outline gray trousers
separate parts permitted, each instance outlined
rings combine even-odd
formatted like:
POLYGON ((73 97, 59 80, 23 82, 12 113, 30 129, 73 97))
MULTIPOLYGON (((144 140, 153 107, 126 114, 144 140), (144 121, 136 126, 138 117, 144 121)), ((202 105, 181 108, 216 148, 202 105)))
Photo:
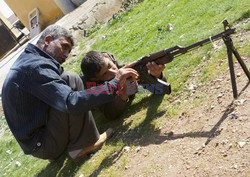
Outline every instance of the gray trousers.
MULTIPOLYGON (((43 136, 44 141, 43 141, 42 145, 39 150, 31 154, 36 157, 44 159, 57 159, 63 152, 67 150, 68 152, 84 148, 89 146, 95 143, 99 138, 99 134, 91 111, 85 112, 82 114, 76 115, 72 115, 65 113, 59 111, 53 108, 51 108, 49 112, 49 117, 44 129, 43 136)), ((81 78, 75 73, 71 72, 63 72, 62 77, 67 83, 74 91, 83 90, 84 88, 81 78)))

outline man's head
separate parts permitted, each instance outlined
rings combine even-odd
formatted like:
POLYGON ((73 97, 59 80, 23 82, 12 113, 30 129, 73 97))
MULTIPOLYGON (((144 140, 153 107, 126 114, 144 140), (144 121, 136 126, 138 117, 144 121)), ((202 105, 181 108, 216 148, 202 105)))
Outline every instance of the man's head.
POLYGON ((61 64, 65 61, 69 54, 74 44, 74 41, 72 36, 69 31, 62 27, 58 25, 51 25, 47 27, 43 32, 37 43, 37 46, 42 50, 47 53, 55 59, 61 64))
POLYGON ((114 78, 115 76, 115 74, 118 70, 117 66, 112 61, 107 53, 104 53, 96 51, 90 51, 92 52, 88 52, 84 57, 81 63, 81 69, 87 81, 94 81, 99 82, 108 81, 114 78))

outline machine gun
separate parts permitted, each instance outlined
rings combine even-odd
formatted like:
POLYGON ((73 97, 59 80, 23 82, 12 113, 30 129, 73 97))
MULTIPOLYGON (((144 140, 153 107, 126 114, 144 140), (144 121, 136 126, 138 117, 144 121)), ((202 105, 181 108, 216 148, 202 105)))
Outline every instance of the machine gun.
POLYGON ((235 28, 231 28, 227 20, 224 20, 223 23, 224 27, 224 31, 220 33, 203 40, 197 42, 185 47, 179 46, 179 45, 159 51, 148 55, 141 58, 134 64, 132 68, 136 70, 139 74, 139 81, 141 85, 142 85, 151 92, 156 94, 160 92, 156 90, 160 88, 162 94, 171 94, 171 86, 170 84, 152 76, 148 72, 146 65, 149 62, 153 62, 153 61, 157 64, 165 64, 171 62, 174 58, 186 53, 198 47, 200 47, 211 42, 222 38, 227 48, 228 61, 229 65, 233 94, 233 98, 237 98, 238 94, 237 93, 237 88, 235 79, 235 75, 232 56, 233 53, 250 81, 250 74, 245 64, 237 51, 234 46, 230 35, 236 32, 235 28), (148 85, 152 85, 149 88, 148 85))

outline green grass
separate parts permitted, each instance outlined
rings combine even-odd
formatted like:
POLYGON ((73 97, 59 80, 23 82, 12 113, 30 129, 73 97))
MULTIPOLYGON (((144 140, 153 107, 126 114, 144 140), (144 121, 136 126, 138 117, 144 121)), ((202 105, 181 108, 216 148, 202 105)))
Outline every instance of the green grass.
MULTIPOLYGON (((131 106, 123 114, 120 119, 113 122, 107 122, 101 114, 96 114, 98 127, 101 132, 108 127, 115 127, 116 133, 113 138, 98 152, 93 156, 76 163, 69 159, 65 155, 55 163, 51 163, 25 155, 21 151, 17 143, 7 128, 5 121, 1 118, 1 129, 6 129, 3 136, 0 140, 0 146, 1 157, 0 167, 0 176, 79 176, 82 174, 85 176, 126 176, 125 167, 130 160, 124 153, 119 160, 115 161, 118 156, 119 152, 125 145, 134 146, 142 146, 146 144, 155 143, 150 141, 142 143, 139 140, 144 137, 157 136, 160 127, 164 125, 164 119, 172 117, 184 109, 187 103, 168 102, 171 98, 182 93, 193 71, 200 70, 200 75, 197 76, 200 83, 205 83, 215 79, 218 74, 227 70, 227 64, 225 47, 222 47, 216 52, 210 44, 177 58, 166 66, 164 72, 172 86, 173 93, 171 95, 162 97, 161 96, 137 95, 131 106), (16 161, 21 163, 20 167, 15 165, 16 161), (7 150, 11 150, 11 154, 6 153, 7 150)), ((168 0, 144 0, 144 2, 138 4, 132 9, 126 12, 120 13, 115 19, 110 21, 107 25, 97 25, 88 31, 88 37, 81 40, 79 45, 82 52, 78 57, 70 59, 65 66, 66 70, 70 69, 79 73, 80 69, 79 65, 81 61, 82 56, 86 53, 85 46, 89 45, 89 41, 95 41, 90 47, 93 50, 107 51, 112 53, 119 59, 125 62, 130 62, 150 53, 179 44, 185 46, 213 35, 222 31, 223 27, 222 22, 225 17, 233 25, 239 24, 237 28, 239 32, 250 29, 250 24, 249 13, 250 5, 248 0, 235 0, 219 1, 195 0, 191 1, 187 0, 178 1, 168 0), (175 28, 171 31, 167 31, 167 26, 170 22, 175 28)), ((250 46, 249 42, 240 43, 239 40, 234 38, 236 48, 240 46, 239 51, 242 56, 250 56, 250 46)), ((199 98, 193 103, 198 105, 207 98, 199 98)))

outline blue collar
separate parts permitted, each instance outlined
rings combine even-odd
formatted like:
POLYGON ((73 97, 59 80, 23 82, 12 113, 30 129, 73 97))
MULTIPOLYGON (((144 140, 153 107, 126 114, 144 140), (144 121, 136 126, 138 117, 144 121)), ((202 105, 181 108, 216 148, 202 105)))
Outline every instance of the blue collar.
POLYGON ((53 62, 54 63, 55 63, 58 68, 61 68, 61 66, 59 62, 51 56, 39 48, 37 46, 30 43, 29 43, 25 49, 25 52, 29 53, 33 53, 33 54, 41 56, 52 60, 53 62))

